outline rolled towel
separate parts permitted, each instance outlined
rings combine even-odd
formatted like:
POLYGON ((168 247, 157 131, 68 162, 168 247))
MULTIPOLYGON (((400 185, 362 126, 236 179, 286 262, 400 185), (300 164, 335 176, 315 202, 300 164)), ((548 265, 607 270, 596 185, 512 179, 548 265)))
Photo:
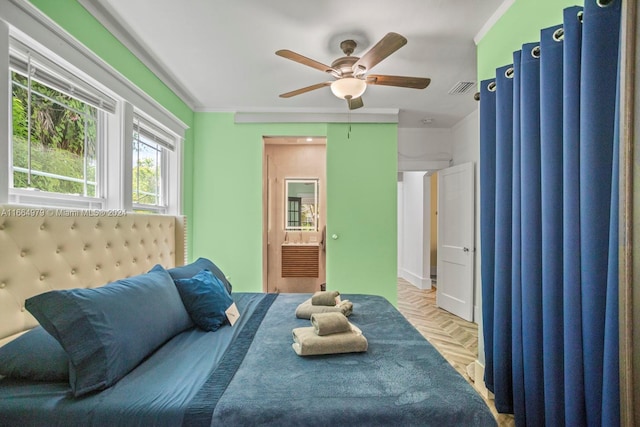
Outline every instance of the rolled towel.
POLYGON ((292 345, 293 350, 300 356, 306 356, 347 353, 360 352, 367 352, 368 342, 357 327, 351 325, 352 330, 345 332, 324 336, 318 336, 315 332, 314 327, 306 327, 296 328, 292 331, 294 342, 292 345))
POLYGON ((329 306, 336 306, 336 298, 341 294, 337 291, 319 291, 314 293, 311 299, 312 305, 329 306))
POLYGON ((315 331, 318 336, 322 336, 351 331, 351 325, 346 316, 340 312, 331 312, 329 313, 316 313, 312 314, 310 319, 315 331))
POLYGON ((310 298, 298 306, 295 313, 297 318, 310 319, 312 314, 316 313, 339 312, 346 316, 350 316, 353 310, 353 304, 348 300, 344 300, 335 306, 326 306, 312 305, 310 298))

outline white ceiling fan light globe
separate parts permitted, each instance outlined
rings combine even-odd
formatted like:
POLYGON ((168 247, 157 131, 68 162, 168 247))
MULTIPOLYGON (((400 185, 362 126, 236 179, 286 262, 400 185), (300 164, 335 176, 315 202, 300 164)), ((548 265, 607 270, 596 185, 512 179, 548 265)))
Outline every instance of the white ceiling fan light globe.
POLYGON ((336 80, 331 83, 331 90, 336 97, 343 99, 354 99, 358 98, 365 92, 367 84, 364 80, 352 77, 346 77, 336 80))

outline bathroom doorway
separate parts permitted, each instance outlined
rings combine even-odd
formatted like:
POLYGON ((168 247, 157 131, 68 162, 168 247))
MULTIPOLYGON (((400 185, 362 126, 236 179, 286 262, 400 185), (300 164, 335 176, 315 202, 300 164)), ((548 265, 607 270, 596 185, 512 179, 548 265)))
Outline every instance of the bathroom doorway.
POLYGON ((263 177, 263 291, 268 292, 299 292, 306 293, 318 291, 326 280, 325 226, 326 222, 326 137, 288 137, 264 136, 263 177))

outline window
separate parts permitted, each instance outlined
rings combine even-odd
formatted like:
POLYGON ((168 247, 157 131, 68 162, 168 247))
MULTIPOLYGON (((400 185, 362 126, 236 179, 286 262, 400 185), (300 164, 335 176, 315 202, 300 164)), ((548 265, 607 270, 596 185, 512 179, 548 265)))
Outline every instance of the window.
POLYGON ((140 211, 165 212, 167 207, 167 157, 174 148, 174 141, 175 137, 139 114, 135 114, 133 126, 132 187, 132 200, 134 210, 140 211))
POLYGON ((300 214, 301 198, 297 197, 288 197, 288 227, 301 227, 300 220, 300 214))
POLYGON ((97 109, 16 72, 12 72, 12 124, 13 188, 30 188, 51 192, 96 197, 96 144, 98 113, 97 109))
POLYGON ((74 76, 55 63, 19 41, 11 39, 10 60, 12 104, 11 112, 12 134, 12 189, 26 189, 58 194, 62 197, 79 196, 94 198, 100 197, 98 148, 101 122, 106 119, 104 111, 115 111, 115 101, 74 76))
POLYGON ((0 108, 5 114, 0 114, 0 162, 5 165, 5 173, 0 175, 0 203, 63 208, 119 210, 128 211, 140 210, 155 213, 179 214, 181 210, 182 139, 187 126, 148 95, 99 58, 94 53, 54 25, 43 25, 43 16, 38 9, 8 2, 0 11, 0 21, 9 25, 0 25, 0 73, 4 78, 0 88, 0 98, 6 101, 0 108))

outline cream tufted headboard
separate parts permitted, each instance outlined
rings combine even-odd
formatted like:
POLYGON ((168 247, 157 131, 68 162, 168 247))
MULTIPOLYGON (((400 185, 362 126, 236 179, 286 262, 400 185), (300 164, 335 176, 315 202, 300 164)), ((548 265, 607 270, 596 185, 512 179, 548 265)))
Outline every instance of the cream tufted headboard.
POLYGON ((168 268, 184 264, 186 255, 185 242, 186 221, 183 217, 160 215, 126 213, 119 211, 78 210, 0 205, 0 346, 27 330, 37 325, 37 321, 25 308, 25 299, 50 290, 100 286, 115 280, 146 272, 156 264, 160 264, 168 268))

